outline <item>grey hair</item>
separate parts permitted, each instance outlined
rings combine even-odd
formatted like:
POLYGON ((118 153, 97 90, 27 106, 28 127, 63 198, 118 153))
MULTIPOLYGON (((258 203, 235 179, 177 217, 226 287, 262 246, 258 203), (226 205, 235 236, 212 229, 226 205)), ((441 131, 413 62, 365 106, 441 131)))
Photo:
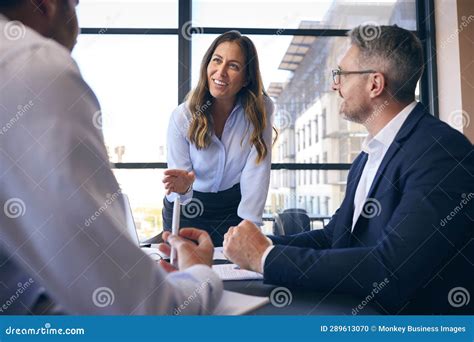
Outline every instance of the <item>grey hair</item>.
POLYGON ((384 74, 387 84, 386 89, 393 96, 395 100, 402 102, 413 100, 417 83, 423 72, 424 66, 424 62, 421 42, 417 36, 411 32, 397 26, 383 26, 366 25, 356 27, 347 34, 351 40, 351 44, 359 48, 360 52, 359 60, 360 64, 367 68, 373 69, 384 74))

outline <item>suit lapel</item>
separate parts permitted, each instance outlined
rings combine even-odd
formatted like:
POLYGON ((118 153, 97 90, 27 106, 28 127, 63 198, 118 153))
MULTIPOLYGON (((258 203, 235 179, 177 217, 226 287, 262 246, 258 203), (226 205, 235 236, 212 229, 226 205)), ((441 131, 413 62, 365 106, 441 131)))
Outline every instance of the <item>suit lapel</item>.
POLYGON ((408 137, 410 133, 417 123, 421 118, 424 113, 422 105, 419 102, 410 114, 400 129, 386 153, 377 171, 367 196, 368 199, 374 197, 374 190, 379 182, 386 168, 390 161, 399 150, 401 146, 401 141, 408 137))
POLYGON ((350 238, 352 223, 352 218, 354 210, 354 199, 357 186, 368 158, 368 153, 362 152, 355 161, 354 175, 349 178, 346 191, 346 196, 344 200, 343 206, 341 206, 342 211, 337 223, 337 232, 335 232, 333 239, 333 248, 340 248, 347 247, 350 242, 350 238))
POLYGON ((383 173, 389 162, 397 152, 400 146, 395 140, 390 146, 385 155, 377 171, 369 191, 367 195, 367 198, 372 198, 373 193, 374 189, 380 180, 381 177, 383 173))

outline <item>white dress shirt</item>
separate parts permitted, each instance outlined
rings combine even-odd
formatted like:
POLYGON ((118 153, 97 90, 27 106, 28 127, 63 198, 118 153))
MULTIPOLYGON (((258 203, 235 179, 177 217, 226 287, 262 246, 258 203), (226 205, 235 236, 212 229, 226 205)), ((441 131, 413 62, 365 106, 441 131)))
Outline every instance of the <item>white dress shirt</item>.
POLYGON ((386 153, 404 122, 415 107, 417 102, 413 101, 400 112, 373 137, 369 135, 365 138, 362 144, 362 150, 369 155, 364 168, 355 193, 354 202, 354 210, 351 230, 353 230, 361 213, 367 198, 370 189, 378 169, 386 153))
MULTIPOLYGON (((234 107, 225 124, 221 140, 213 133, 210 144, 207 148, 199 150, 188 140, 188 131, 191 119, 191 115, 186 102, 179 105, 171 115, 168 131, 168 168, 175 169, 194 170, 197 177, 191 189, 202 192, 216 192, 226 190, 240 182, 242 199, 238 207, 238 216, 251 221, 258 225, 263 225, 262 216, 269 188, 271 164, 273 111, 273 103, 269 98, 265 97, 268 120, 263 136, 268 151, 267 155, 260 163, 256 165, 257 149, 248 142, 252 131, 252 125, 247 119, 239 99, 234 107)), ((185 203, 190 201, 193 195, 192 190, 186 194, 180 196, 181 203, 185 203)), ((168 200, 173 202, 177 195, 173 193, 167 196, 168 200)))
POLYGON ((2 314, 61 313, 88 315, 118 314, 122 315, 197 314, 211 313, 222 296, 222 282, 209 267, 202 265, 193 266, 184 272, 167 273, 133 243, 126 233, 125 211, 119 186, 110 168, 100 125, 99 104, 92 91, 82 78, 77 66, 67 50, 52 40, 46 39, 29 28, 21 27, 21 31, 11 30, 5 16, 0 19, 0 159, 0 303, 7 303, 0 308, 2 314), (50 298, 50 304, 39 311, 37 307, 39 296, 50 298))
MULTIPOLYGON (((362 146, 363 151, 368 154, 368 158, 357 187, 354 202, 354 214, 353 216, 352 231, 354 227, 365 203, 368 193, 375 177, 377 171, 387 151, 404 122, 415 107, 418 102, 414 101, 408 105, 399 113, 385 126, 377 133, 375 137, 367 136, 364 140, 362 146)), ((262 270, 264 270, 265 261, 268 255, 274 247, 272 243, 265 251, 262 256, 261 262, 262 266, 262 270)))

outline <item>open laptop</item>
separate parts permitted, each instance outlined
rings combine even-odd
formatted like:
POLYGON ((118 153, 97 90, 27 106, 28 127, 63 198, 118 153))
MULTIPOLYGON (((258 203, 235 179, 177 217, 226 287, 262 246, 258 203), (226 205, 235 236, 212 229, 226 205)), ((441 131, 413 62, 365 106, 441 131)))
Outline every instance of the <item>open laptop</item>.
POLYGON ((122 193, 126 214, 126 230, 127 234, 132 241, 139 247, 151 258, 156 261, 169 258, 169 257, 164 254, 156 248, 153 248, 142 246, 141 245, 136 228, 135 222, 134 220, 132 211, 128 197, 126 194, 122 193))

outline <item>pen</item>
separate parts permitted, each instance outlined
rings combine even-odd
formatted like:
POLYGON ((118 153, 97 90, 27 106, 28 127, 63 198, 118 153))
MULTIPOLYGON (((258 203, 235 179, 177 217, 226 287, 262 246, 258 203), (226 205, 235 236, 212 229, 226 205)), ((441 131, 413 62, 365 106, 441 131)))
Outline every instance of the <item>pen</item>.
MULTIPOLYGON (((180 220, 180 201, 179 197, 177 197, 174 202, 173 210, 172 223, 172 235, 178 236, 179 232, 180 220)), ((171 252, 170 263, 176 268, 178 268, 177 260, 177 256, 176 249, 172 247, 171 248, 171 252)))

